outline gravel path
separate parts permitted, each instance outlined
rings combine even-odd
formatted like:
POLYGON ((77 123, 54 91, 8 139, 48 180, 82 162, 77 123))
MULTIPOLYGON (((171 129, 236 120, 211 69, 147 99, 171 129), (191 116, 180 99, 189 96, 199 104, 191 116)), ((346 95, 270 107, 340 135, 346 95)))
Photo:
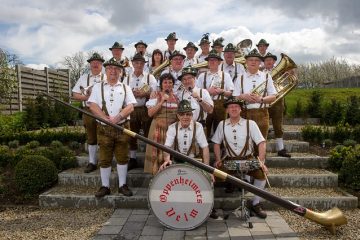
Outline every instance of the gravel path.
POLYGON ((351 240, 360 239, 360 209, 355 209, 351 210, 341 210, 347 218, 348 224, 336 228, 337 230, 336 234, 332 235, 327 229, 318 224, 312 222, 289 211, 281 210, 279 212, 289 225, 298 235, 300 239, 333 239, 346 239, 351 240))
POLYGON ((37 207, 17 207, 15 208, 0 208, 0 239, 24 239, 28 240, 35 239, 62 239, 66 240, 81 239, 88 239, 95 235, 105 221, 109 218, 113 211, 113 209, 40 209, 37 207))

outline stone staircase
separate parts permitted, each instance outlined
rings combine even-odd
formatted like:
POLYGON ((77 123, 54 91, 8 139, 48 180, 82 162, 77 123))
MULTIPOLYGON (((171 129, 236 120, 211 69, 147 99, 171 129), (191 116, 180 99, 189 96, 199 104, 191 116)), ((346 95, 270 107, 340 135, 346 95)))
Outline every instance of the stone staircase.
MULTIPOLYGON (((267 164, 270 173, 268 176, 270 184, 273 187, 266 189, 276 195, 292 201, 311 209, 329 209, 335 206, 345 209, 352 209, 357 207, 358 203, 357 198, 349 194, 338 188, 338 175, 325 170, 328 158, 319 156, 309 153, 309 143, 301 140, 301 135, 299 129, 295 130, 290 126, 284 126, 285 131, 284 135, 285 143, 285 147, 292 155, 291 159, 276 156, 275 143, 270 139, 267 145, 267 164)), ((101 185, 99 170, 88 174, 83 174, 83 167, 87 162, 87 156, 78 157, 79 168, 69 170, 59 173, 59 180, 57 185, 39 196, 39 205, 44 208, 53 207, 96 207, 125 208, 148 208, 148 187, 153 177, 149 174, 143 173, 143 169, 141 168, 130 170, 127 177, 128 186, 133 190, 134 196, 130 197, 125 197, 117 193, 117 175, 114 171, 111 176, 111 186, 112 194, 101 199, 95 198, 94 194, 101 185)), ((238 191, 231 194, 224 193, 223 183, 216 183, 214 188, 215 208, 233 209, 239 206, 240 195, 238 191)), ((265 200, 264 205, 266 209, 275 209, 279 206, 265 200)), ((143 166, 144 156, 144 151, 138 152, 138 163, 143 166)), ((139 143, 141 151, 145 149, 145 143, 139 143)), ((214 156, 211 152, 211 160, 214 156)), ((269 134, 271 139, 272 133, 269 134)))

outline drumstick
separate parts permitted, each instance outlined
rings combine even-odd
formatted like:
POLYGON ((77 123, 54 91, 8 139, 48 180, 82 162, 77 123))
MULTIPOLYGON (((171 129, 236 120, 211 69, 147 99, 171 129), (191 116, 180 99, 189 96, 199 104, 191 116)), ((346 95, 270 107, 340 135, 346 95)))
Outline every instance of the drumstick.
POLYGON ((259 161, 261 169, 265 177, 267 183, 269 187, 270 189, 271 187, 271 186, 269 182, 268 178, 263 168, 264 163, 258 158, 260 157, 256 157, 257 160, 259 161))

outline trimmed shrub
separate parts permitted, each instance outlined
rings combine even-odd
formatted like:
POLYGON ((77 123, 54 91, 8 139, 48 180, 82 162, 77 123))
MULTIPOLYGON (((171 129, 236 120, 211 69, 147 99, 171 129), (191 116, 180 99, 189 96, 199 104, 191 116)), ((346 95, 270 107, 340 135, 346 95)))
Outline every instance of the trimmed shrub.
POLYGON ((331 139, 339 143, 343 143, 342 142, 352 136, 351 132, 352 134, 351 128, 347 125, 343 126, 341 125, 337 125, 334 130, 333 129, 331 136, 332 134, 331 139))
POLYGON ((294 117, 304 117, 305 115, 305 110, 306 112, 305 108, 304 104, 303 104, 301 99, 297 99, 296 104, 294 111, 294 117))
POLYGON ((8 146, 2 145, 0 145, 0 167, 5 167, 9 164, 8 163, 12 161, 14 157, 12 152, 11 151, 8 146))
POLYGON ((330 125, 335 125, 340 123, 343 119, 343 114, 344 108, 341 103, 342 102, 335 100, 337 99, 331 99, 331 103, 329 103, 324 106, 322 112, 323 110, 322 116, 323 114, 322 121, 324 123, 330 125))
POLYGON ((73 151, 71 151, 68 147, 64 146, 56 147, 57 143, 56 144, 52 144, 52 146, 47 148, 46 147, 42 147, 37 150, 36 153, 38 155, 44 156, 53 162, 58 170, 61 171, 71 168, 77 167, 78 165, 77 160, 73 151))
POLYGON ((25 196, 27 198, 39 193, 46 188, 51 187, 57 180, 57 174, 58 172, 53 162, 46 158, 42 156, 34 155, 29 155, 31 156, 26 156, 16 165, 15 170, 15 182, 17 187, 25 196))
POLYGON ((28 142, 25 146, 30 149, 35 149, 40 146, 40 143, 37 141, 33 140, 33 141, 28 142))
POLYGON ((342 165, 343 162, 345 158, 351 151, 352 147, 340 145, 337 146, 331 150, 329 160, 328 159, 329 168, 337 172, 341 169, 342 165))
POLYGON ((345 141, 344 139, 343 145, 345 146, 349 146, 353 147, 358 143, 354 140, 350 139, 346 139, 345 141))
POLYGON ((10 141, 8 144, 9 147, 15 149, 19 147, 19 141, 17 140, 12 140, 14 141, 10 141))
POLYGON ((50 143, 50 147, 55 148, 63 147, 63 143, 57 140, 55 140, 50 143))
POLYGON ((339 177, 344 183, 346 186, 351 188, 355 190, 360 190, 360 145, 356 145, 358 146, 353 147, 351 151, 346 155, 343 161, 342 166, 340 170, 339 177))
POLYGON ((360 97, 356 96, 351 96, 348 98, 348 102, 345 115, 345 122, 352 126, 354 126, 358 124, 360 124, 360 97))
POLYGON ((322 116, 321 107, 322 98, 323 98, 321 91, 316 90, 312 92, 310 98, 307 108, 307 112, 310 117, 316 118, 320 118, 322 116))

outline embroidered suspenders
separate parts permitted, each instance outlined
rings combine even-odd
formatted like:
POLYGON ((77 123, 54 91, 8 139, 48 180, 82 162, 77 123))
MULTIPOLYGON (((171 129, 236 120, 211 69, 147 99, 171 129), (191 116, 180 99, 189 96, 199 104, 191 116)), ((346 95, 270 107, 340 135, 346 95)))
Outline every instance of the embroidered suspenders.
MULTIPOLYGON (((102 110, 108 117, 109 115, 106 105, 106 102, 104 96, 104 82, 102 82, 101 85, 101 89, 102 105, 102 110)), ((124 98, 122 107, 123 109, 125 105, 126 95, 126 89, 125 84, 121 84, 123 85, 124 94, 124 98)))
POLYGON ((249 140, 250 136, 249 131, 249 120, 246 120, 247 133, 246 137, 246 141, 244 146, 242 150, 239 155, 236 155, 235 151, 232 149, 227 140, 225 133, 225 119, 223 122, 223 127, 224 141, 224 145, 226 149, 230 156, 228 157, 238 157, 240 161, 242 157, 243 158, 246 157, 246 153, 249 148, 249 140))
MULTIPOLYGON (((193 128, 193 132, 192 141, 190 146, 186 154, 188 157, 193 150, 195 157, 196 155, 196 148, 195 144, 196 136, 196 123, 194 122, 193 128)), ((179 149, 178 136, 179 122, 176 122, 175 126, 176 132, 174 142, 174 149, 179 152, 180 152, 179 149)))

